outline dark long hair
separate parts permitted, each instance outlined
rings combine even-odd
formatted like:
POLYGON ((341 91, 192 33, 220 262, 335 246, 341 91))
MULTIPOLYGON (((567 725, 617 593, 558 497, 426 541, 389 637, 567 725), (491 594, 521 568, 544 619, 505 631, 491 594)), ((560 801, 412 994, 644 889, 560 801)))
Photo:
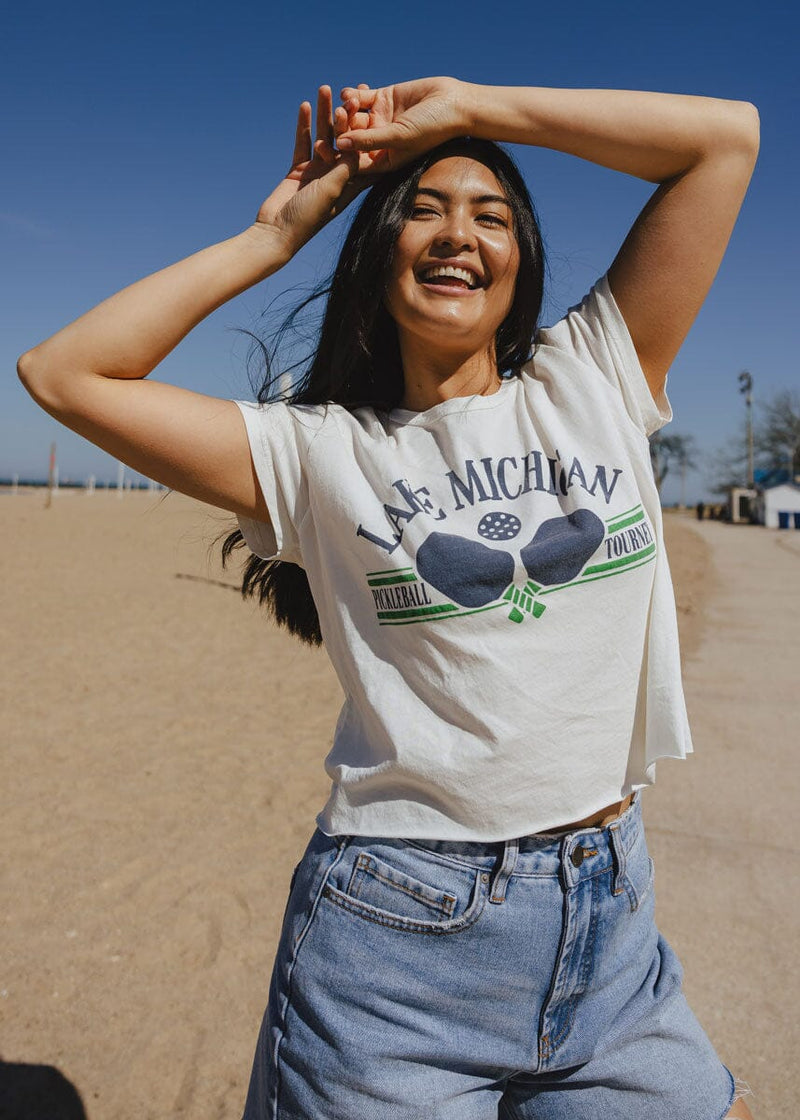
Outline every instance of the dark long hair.
MULTIPOLYGON (((385 283, 397 238, 411 214, 420 177, 433 163, 450 156, 464 156, 477 160, 492 171, 510 202, 520 261, 511 309, 495 335, 495 348, 498 373, 519 377, 521 365, 529 359, 543 299, 544 253, 538 221, 524 179, 510 155, 494 142, 466 137, 446 142, 405 166, 380 178, 364 197, 352 221, 331 278, 289 315, 278 335, 278 341, 297 315, 315 300, 328 296, 316 347, 304 371, 288 393, 277 394, 276 351, 256 340, 267 369, 256 397, 261 404, 278 398, 289 404, 338 404, 350 410, 367 406, 387 411, 399 406, 405 389, 396 327, 384 304, 385 283)), ((289 562, 262 559, 251 553, 244 566, 242 595, 257 597, 279 624, 310 645, 322 643, 319 619, 304 569, 289 562)), ((222 547, 223 564, 246 542, 238 529, 227 536, 222 547)))

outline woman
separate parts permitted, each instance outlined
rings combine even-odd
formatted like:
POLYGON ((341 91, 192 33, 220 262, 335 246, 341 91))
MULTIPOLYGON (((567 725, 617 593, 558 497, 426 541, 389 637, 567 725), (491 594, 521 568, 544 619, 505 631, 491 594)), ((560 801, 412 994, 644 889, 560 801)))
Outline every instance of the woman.
POLYGON ((670 418, 665 376, 717 272, 759 148, 757 113, 746 103, 639 92, 490 88, 437 78, 378 89, 347 88, 334 114, 328 87, 321 88, 313 148, 310 105, 301 106, 292 169, 243 233, 131 286, 22 357, 19 375, 45 409, 145 475, 235 513, 255 555, 248 579, 301 637, 323 637, 347 696, 326 766, 334 785, 292 882, 246 1109, 246 1117, 614 1118, 709 1120, 752 1115, 680 993, 681 967, 653 923, 652 867, 642 832, 640 790, 653 782, 655 759, 691 750, 680 683, 675 616, 646 437, 670 418), (236 405, 143 379, 208 312, 276 270, 368 184, 374 183, 345 246, 321 334, 319 355, 293 404, 236 405), (560 324, 537 333, 533 358, 526 361, 541 299, 542 247, 526 191, 494 140, 547 146, 659 184, 604 278, 560 324))

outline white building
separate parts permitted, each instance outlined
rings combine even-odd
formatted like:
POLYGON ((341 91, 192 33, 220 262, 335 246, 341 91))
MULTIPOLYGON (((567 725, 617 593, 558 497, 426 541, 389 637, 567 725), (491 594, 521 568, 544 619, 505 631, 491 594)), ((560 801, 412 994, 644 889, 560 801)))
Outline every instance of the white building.
POLYGON ((755 518, 755 505, 758 495, 756 490, 752 489, 734 487, 729 490, 728 499, 728 505, 730 513, 730 519, 732 523, 752 523, 755 518))
POLYGON ((760 523, 770 528, 793 528, 800 529, 800 484, 787 482, 761 490, 756 501, 757 518, 760 523))

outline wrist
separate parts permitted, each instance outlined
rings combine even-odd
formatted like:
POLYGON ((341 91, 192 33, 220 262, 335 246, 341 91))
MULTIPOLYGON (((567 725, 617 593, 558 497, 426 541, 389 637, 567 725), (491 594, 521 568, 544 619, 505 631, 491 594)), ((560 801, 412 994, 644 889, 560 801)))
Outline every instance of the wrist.
POLYGON ((491 140, 498 140, 496 113, 501 91, 498 87, 469 83, 465 101, 469 115, 469 134, 477 138, 491 140))
POLYGON ((457 80, 457 84, 455 97, 458 123, 458 129, 455 135, 463 135, 476 136, 479 118, 479 112, 481 99, 480 92, 486 88, 474 83, 457 80))
POLYGON ((551 91, 538 87, 526 87, 478 85, 473 84, 470 89, 468 102, 471 114, 471 136, 500 143, 519 143, 537 145, 541 143, 544 114, 547 103, 546 98, 551 91))
POLYGON ((287 264, 295 254, 299 246, 293 245, 288 233, 266 223, 255 221, 238 235, 243 246, 261 262, 264 278, 287 264))

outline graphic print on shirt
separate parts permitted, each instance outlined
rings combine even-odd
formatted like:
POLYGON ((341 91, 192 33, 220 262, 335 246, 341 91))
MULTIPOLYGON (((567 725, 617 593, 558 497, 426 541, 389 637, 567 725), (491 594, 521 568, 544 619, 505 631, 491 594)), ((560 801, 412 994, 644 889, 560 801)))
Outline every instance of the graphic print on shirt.
MULTIPOLYGON (((526 541, 520 516, 499 508, 478 517, 474 532, 490 544, 462 535, 433 529, 417 547, 414 566, 366 572, 366 576, 380 626, 433 621, 505 607, 510 622, 521 623, 528 617, 541 618, 546 608, 543 597, 570 587, 630 571, 655 559, 655 537, 640 503, 605 519, 586 507, 542 520, 526 541), (515 581, 515 572, 523 568, 527 578, 520 587, 515 581)), ((445 520, 447 513, 433 504, 427 487, 412 488, 406 478, 392 483, 404 499, 405 507, 384 505, 385 514, 395 529, 389 541, 359 525, 356 532, 391 554, 400 544, 407 524, 422 512, 435 521, 445 520)), ((604 468, 599 467, 591 488, 576 458, 569 474, 563 469, 558 479, 551 463, 549 486, 533 487, 556 496, 558 488, 565 495, 574 479, 594 498, 599 489, 607 505, 622 469, 616 468, 609 485, 604 468)), ((503 480, 502 497, 497 486, 483 487, 474 469, 469 489, 452 470, 448 475, 458 511, 477 501, 519 497, 524 487, 509 491, 503 480)), ((488 479, 493 482, 488 462, 483 461, 488 479)), ((468 475, 474 464, 467 460, 468 475)))

